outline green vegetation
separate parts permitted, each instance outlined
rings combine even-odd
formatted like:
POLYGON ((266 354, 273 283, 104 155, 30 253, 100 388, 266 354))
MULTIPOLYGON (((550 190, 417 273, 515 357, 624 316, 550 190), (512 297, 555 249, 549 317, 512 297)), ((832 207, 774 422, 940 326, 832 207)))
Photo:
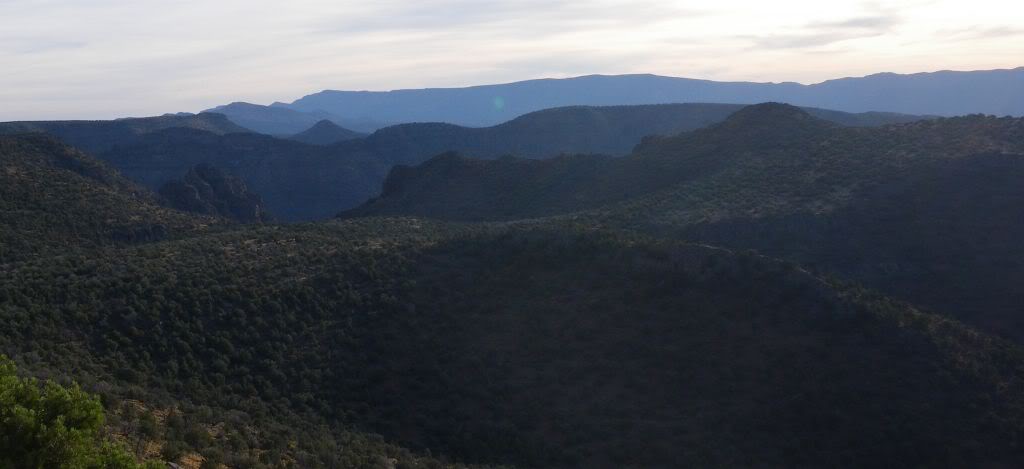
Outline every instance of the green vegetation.
POLYGON ((7 262, 80 249, 152 241, 205 230, 217 220, 191 217, 158 205, 155 197, 122 177, 105 165, 49 137, 37 135, 0 136, 0 265, 7 262))
POLYGON ((739 249, 753 249, 860 282, 894 296, 949 314, 1007 337, 1024 338, 1024 326, 1018 314, 1022 298, 1018 287, 1024 280, 1024 257, 1015 240, 1024 235, 1024 195, 1018 182, 1024 165, 1024 131, 1024 120, 978 116, 931 120, 878 128, 847 128, 821 121, 791 106, 768 104, 748 107, 721 124, 675 137, 647 139, 631 156, 616 160, 578 156, 539 161, 508 158, 494 162, 444 155, 415 168, 397 167, 387 179, 382 196, 342 216, 412 215, 459 221, 492 221, 551 216, 739 249))
POLYGON ((183 211, 232 219, 245 223, 259 223, 272 221, 272 216, 266 212, 264 202, 260 196, 249 191, 245 183, 238 178, 205 164, 201 164, 190 169, 183 179, 169 182, 163 185, 159 192, 167 205, 183 211))
MULTIPOLYGON (((673 104, 669 105, 558 108, 529 114, 500 125, 486 128, 469 128, 439 123, 404 124, 385 128, 363 138, 347 138, 332 145, 322 145, 323 140, 286 140, 264 135, 212 131, 192 125, 158 128, 126 138, 110 138, 99 143, 114 141, 117 145, 83 147, 131 178, 155 191, 167 182, 181 178, 192 166, 206 164, 237 176, 266 201, 269 212, 286 221, 305 221, 329 218, 340 210, 355 207, 378 193, 389 169, 398 164, 418 164, 442 152, 460 151, 478 158, 496 158, 510 154, 533 158, 548 158, 564 153, 627 154, 646 135, 670 135, 719 122, 743 106, 710 104, 673 104)), ((911 120, 917 117, 881 114, 865 115, 813 110, 825 118, 855 125, 911 120)), ((295 113, 286 109, 272 108, 274 113, 295 113)), ((78 140, 69 140, 70 145, 78 145, 78 140)))
MULTIPOLYGON (((52 382, 41 384, 34 379, 17 377, 15 365, 5 357, 0 356, 0 468, 103 469, 129 469, 141 467, 125 449, 102 437, 101 430, 104 420, 103 408, 97 398, 86 393, 76 386, 64 387, 52 382)), ((144 467, 159 468, 162 464, 152 463, 144 467)))
POLYGON ((710 220, 802 211, 822 212, 847 203, 862 189, 909 173, 921 165, 990 152, 1024 153, 1024 120, 978 116, 933 120, 876 128, 847 128, 815 118, 796 107, 772 103, 746 107, 719 124, 675 136, 646 138, 630 156, 606 161, 578 156, 533 162, 509 158, 492 162, 443 155, 417 168, 399 168, 386 183, 381 196, 345 216, 420 215, 449 220, 474 221, 513 219, 596 210, 615 220, 641 224, 683 225, 710 220), (463 206, 467 198, 474 200, 472 208, 463 206))
MULTIPOLYGON (((114 457, 128 465, 156 459, 207 467, 460 468, 467 465, 539 467, 719 467, 1012 466, 1024 459, 1024 349, 953 320, 787 261, 740 249, 744 244, 791 254, 820 271, 851 259, 821 260, 830 247, 801 246, 820 238, 778 235, 778 217, 840 217, 852 224, 921 212, 938 225, 891 224, 919 235, 936 226, 962 227, 955 237, 1006 220, 990 216, 1017 207, 1017 192, 1002 190, 1018 176, 1017 156, 969 156, 976 150, 1015 151, 1024 141, 1020 121, 970 117, 875 129, 845 129, 780 105, 749 108, 721 125, 672 138, 650 138, 629 158, 567 156, 545 161, 502 158, 489 163, 446 154, 417 169, 396 170, 382 198, 363 209, 414 210, 453 220, 494 219, 484 223, 372 217, 299 225, 205 226, 210 220, 166 209, 94 160, 39 135, 0 138, 10 213, 31 208, 22 217, 0 217, 6 256, 0 266, 0 349, 30 377, 79 384, 99 401, 70 385, 40 387, 2 367, 4 387, 31 383, 40 396, 70 396, 73 425, 76 454, 114 457), (167 226, 168 236, 124 240, 110 234, 126 223, 167 226), (723 240, 735 250, 681 241, 679 236, 723 240), (980 211, 975 218, 941 214, 948 207, 980 211), (954 181, 966 182, 974 189, 944 198, 954 181), (898 207, 884 202, 893 196, 920 196, 898 207), (457 189, 432 194, 441 178, 457 189), (965 180, 963 164, 977 172, 965 180), (1004 205, 979 202, 998 196, 1004 205)), ((854 254, 888 234, 840 225, 854 254)), ((1010 247, 993 236, 962 252, 1010 247)), ((871 263, 902 252, 886 245, 871 263)), ((922 238, 925 249, 958 244, 922 238)), ((0 416, 21 406, 4 400, 0 416)))
POLYGON ((370 430, 406 447, 463 462, 540 466, 663 465, 671 461, 686 465, 863 466, 882 459, 910 465, 1014 461, 1018 452, 1020 351, 949 321, 822 281, 792 265, 750 255, 570 226, 501 227, 451 226, 415 220, 372 219, 342 224, 260 228, 129 248, 99 256, 63 256, 10 268, 0 285, 3 349, 35 368, 68 370, 88 385, 107 389, 113 402, 134 396, 161 409, 178 405, 188 424, 162 433, 170 444, 203 454, 223 454, 228 465, 372 466, 381 453, 400 460, 416 458, 347 429, 370 430), (222 429, 214 436, 189 436, 188 425, 222 429))

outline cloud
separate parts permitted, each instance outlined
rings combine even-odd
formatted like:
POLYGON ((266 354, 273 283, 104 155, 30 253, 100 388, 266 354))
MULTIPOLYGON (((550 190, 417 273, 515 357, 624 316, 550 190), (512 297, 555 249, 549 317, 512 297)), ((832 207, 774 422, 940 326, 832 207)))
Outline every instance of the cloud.
POLYGON ((981 26, 978 25, 967 28, 939 31, 936 35, 943 40, 950 41, 967 41, 976 40, 999 39, 1024 35, 1024 27, 1000 26, 981 26))
POLYGON ((825 33, 800 33, 762 36, 750 38, 755 42, 755 48, 762 49, 796 49, 821 47, 844 41, 878 35, 880 33, 856 34, 836 32, 827 32, 825 33))
POLYGON ((901 19, 899 17, 891 15, 877 15, 873 16, 864 16, 837 21, 817 22, 808 23, 807 27, 813 29, 821 29, 836 30, 849 29, 870 30, 874 31, 881 30, 886 30, 900 23, 901 19))
POLYGON ((314 32, 325 34, 344 34, 382 32, 420 32, 435 31, 444 32, 465 28, 487 28, 490 33, 517 33, 521 35, 554 34, 581 29, 610 28, 635 28, 642 25, 649 26, 662 22, 685 17, 693 18, 708 14, 708 10, 683 7, 668 2, 644 0, 625 3, 590 0, 564 1, 541 0, 497 1, 465 0, 438 0, 429 2, 384 2, 355 16, 346 12, 321 21, 313 28, 314 32))
POLYGON ((897 12, 884 9, 876 5, 868 5, 873 10, 871 14, 836 20, 808 22, 791 32, 745 37, 754 43, 754 47, 765 49, 793 49, 818 48, 845 41, 881 36, 888 33, 903 22, 902 18, 897 12))

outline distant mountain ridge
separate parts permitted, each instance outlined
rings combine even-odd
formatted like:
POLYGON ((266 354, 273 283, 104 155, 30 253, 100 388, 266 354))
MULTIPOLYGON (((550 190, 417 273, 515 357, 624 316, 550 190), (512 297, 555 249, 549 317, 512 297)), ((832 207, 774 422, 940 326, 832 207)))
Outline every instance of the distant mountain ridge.
MULTIPOLYGON (((257 134, 232 134, 220 136, 191 129, 169 129, 148 134, 130 144, 119 146, 99 155, 129 176, 153 189, 186 173, 192 166, 205 163, 236 175, 265 200, 269 212, 284 221, 301 221, 330 217, 339 211, 357 206, 377 194, 389 170, 397 164, 416 165, 442 152, 457 151, 487 160, 509 154, 529 158, 546 158, 565 153, 597 153, 618 156, 628 154, 645 136, 674 134, 700 128, 724 119, 744 106, 712 104, 677 104, 672 105, 593 107, 576 107, 539 111, 490 128, 470 128, 438 123, 406 124, 382 129, 369 136, 328 145, 314 145, 257 134)), ((874 113, 859 115, 813 109, 808 111, 836 121, 865 126, 917 120, 921 117, 874 113)))
POLYGON ((0 135, 38 132, 48 134, 59 139, 66 144, 91 153, 100 153, 118 145, 123 145, 146 133, 172 128, 189 128, 220 135, 232 133, 247 133, 251 131, 234 123, 222 114, 210 113, 190 114, 185 113, 141 118, 127 118, 105 121, 86 121, 82 120, 64 121, 26 121, 0 122, 0 135))
POLYGON ((563 79, 540 79, 504 84, 454 88, 411 89, 379 92, 326 90, 303 97, 290 103, 274 103, 270 109, 328 113, 342 117, 357 117, 395 123, 420 122, 444 122, 467 126, 483 126, 494 125, 533 111, 556 107, 578 105, 603 106, 692 102, 748 104, 773 101, 852 112, 878 111, 911 114, 950 116, 976 113, 1019 116, 1024 115, 1024 67, 1008 70, 960 71, 944 71, 903 75, 884 73, 855 78, 843 78, 810 85, 795 83, 722 82, 651 75, 594 75, 563 79))
POLYGON ((209 109, 204 113, 216 113, 224 115, 233 122, 245 128, 257 132, 277 136, 288 136, 301 133, 310 129, 323 120, 327 120, 341 127, 356 132, 372 132, 389 124, 364 118, 346 117, 319 110, 309 111, 301 111, 279 107, 264 106, 243 102, 237 102, 209 109))

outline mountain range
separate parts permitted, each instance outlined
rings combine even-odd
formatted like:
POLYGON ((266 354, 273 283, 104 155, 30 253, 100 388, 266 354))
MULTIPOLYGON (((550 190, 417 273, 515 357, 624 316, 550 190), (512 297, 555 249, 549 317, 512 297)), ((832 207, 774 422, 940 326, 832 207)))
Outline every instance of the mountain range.
POLYGON ((232 104, 210 111, 113 121, 0 122, 0 467, 129 469, 185 468, 448 469, 679 467, 779 468, 942 467, 1018 468, 1024 459, 1024 184, 1024 118, 1019 113, 1021 69, 988 72, 881 75, 809 85, 705 82, 652 76, 587 77, 457 89, 370 93, 324 92, 287 105, 232 104), (827 103, 838 110, 757 100, 779 98, 827 103), (734 103, 663 104, 683 98, 734 103), (591 106, 631 99, 652 104, 591 106))
MULTIPOLYGON (((932 204, 925 222, 960 203, 958 196, 931 201, 956 181, 988 184, 962 200, 977 219, 1001 225, 1005 209, 1017 210, 1012 182, 1022 135, 1021 120, 977 117, 931 120, 874 128, 843 127, 782 104, 744 108, 719 124, 674 136, 647 138, 630 156, 587 158, 466 160, 448 154, 424 164, 471 167, 486 203, 503 208, 493 224, 376 217, 291 225, 238 225, 161 208, 150 194, 87 155, 39 134, 0 137, 4 246, 34 246, 5 253, 0 265, 0 349, 27 375, 78 381, 107 415, 88 422, 141 459, 236 467, 599 467, 865 467, 882 461, 902 466, 1011 466, 1024 456, 1019 428, 1024 424, 1024 350, 1014 342, 785 259, 706 244, 713 231, 687 243, 679 233, 696 223, 766 219, 795 212, 824 217, 860 203, 896 202, 878 221, 932 204), (166 226, 164 237, 108 238, 127 220, 138 226, 166 226), (577 199, 545 210, 519 184, 577 199), (588 169, 553 177, 569 161, 588 169), (521 181, 506 178, 505 166, 516 166, 521 181), (969 203, 1004 196, 999 205, 969 203)), ((391 179, 381 204, 417 180, 436 176, 425 171, 391 179)), ((933 251, 928 239, 908 258, 941 260, 964 252, 933 251)), ((434 206, 432 216, 458 219, 458 207, 434 206)), ((440 172, 450 185, 465 183, 459 173, 440 172)), ((972 242, 953 231, 945 247, 972 242)), ((10 367, 2 365, 4 390, 10 383, 10 367)))
POLYGON ((459 88, 411 89, 379 92, 326 90, 303 97, 290 103, 274 103, 269 106, 245 105, 245 112, 233 113, 231 106, 211 109, 226 114, 235 122, 258 131, 274 134, 292 134, 323 118, 327 118, 344 127, 363 132, 377 130, 359 122, 407 123, 416 122, 442 122, 471 127, 492 126, 530 112, 551 108, 578 105, 600 106, 675 103, 718 103, 751 104, 774 101, 855 113, 878 111, 922 115, 952 116, 978 113, 1019 116, 1024 115, 1024 67, 1008 70, 958 71, 906 74, 883 73, 862 77, 837 79, 809 85, 790 83, 723 82, 652 75, 594 75, 563 79, 546 79, 459 88), (256 125, 254 115, 263 115, 261 125, 273 119, 276 126, 256 125))
MULTIPOLYGON (((531 158, 545 158, 565 153, 625 155, 647 135, 669 135, 696 129, 725 119, 743 106, 710 104, 677 104, 666 105, 558 108, 531 113, 490 128, 470 128, 438 123, 406 124, 388 127, 363 137, 321 122, 303 134, 284 139, 241 130, 218 114, 205 113, 177 118, 178 126, 165 125, 167 117, 91 123, 34 123, 32 128, 20 123, 0 124, 0 131, 43 130, 108 162, 130 178, 154 190, 183 177, 195 166, 204 163, 237 177, 265 201, 267 211, 284 222, 328 218, 340 210, 352 208, 377 195, 390 167, 399 164, 417 164, 443 152, 454 150, 482 158, 516 155, 531 158), (209 121, 230 124, 207 131, 198 124, 209 121), (106 129, 111 127, 128 129, 115 134, 106 129), (331 144, 327 142, 340 136, 341 141, 331 144)), ((883 113, 853 114, 809 108, 814 115, 850 126, 868 126, 915 121, 922 117, 883 113)))

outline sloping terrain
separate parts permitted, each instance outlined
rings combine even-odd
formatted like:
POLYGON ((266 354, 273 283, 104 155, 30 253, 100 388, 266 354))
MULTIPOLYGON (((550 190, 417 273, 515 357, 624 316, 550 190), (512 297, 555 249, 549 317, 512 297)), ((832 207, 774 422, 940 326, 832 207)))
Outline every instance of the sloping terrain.
POLYGON ((565 214, 597 223, 743 249, 753 248, 859 281, 897 297, 949 313, 994 332, 1016 338, 1024 337, 1024 326, 1017 317, 1021 300, 1016 290, 1024 274, 1024 258, 1012 240, 1021 236, 1021 193, 1018 182, 1024 150, 1024 120, 973 116, 870 129, 845 128, 820 121, 787 105, 752 106, 719 125, 674 137, 647 139, 631 157, 604 160, 573 156, 540 162, 511 159, 487 162, 446 155, 414 168, 396 168, 387 179, 382 196, 342 216, 417 215, 460 221, 503 220, 565 214))
MULTIPOLYGON (((673 239, 686 233, 739 245, 743 239, 714 234, 720 223, 802 214, 820 217, 878 209, 882 219, 919 211, 956 225, 962 218, 935 213, 951 206, 976 211, 994 197, 1013 210, 1017 193, 999 188, 1017 175, 1013 151, 1022 144, 1020 121, 971 117, 872 129, 852 129, 821 121, 786 105, 745 108, 717 126, 672 137, 648 138, 631 157, 471 160, 448 154, 389 180, 388 194, 443 188, 429 180, 441 177, 461 190, 417 206, 441 217, 501 208, 500 223, 449 223, 412 218, 371 218, 296 225, 235 225, 202 231, 203 218, 159 208, 105 166, 43 135, 3 137, 6 211, 34 207, 30 218, 0 217, 5 242, 35 247, 32 253, 0 262, 0 349, 30 375, 76 381, 100 395, 110 417, 105 434, 124 442, 138 458, 226 463, 229 467, 457 467, 462 464, 544 467, 863 467, 883 462, 903 467, 1012 466, 1024 457, 1024 350, 949 319, 782 260, 673 239), (124 218, 146 226, 180 219, 185 229, 172 238, 109 243, 104 236, 124 218), (524 221, 564 196, 564 217, 524 221), (913 195, 921 199, 898 207, 884 201, 913 195), (953 180, 971 185, 970 191, 945 192, 953 180), (443 206, 462 198, 478 199, 482 205, 443 206)), ((315 148, 259 135, 214 136, 186 128, 152 133, 146 139, 176 131, 263 148, 266 142, 315 148)), ((964 230, 1003 223, 985 212, 965 219, 964 230)), ((996 234, 980 244, 999 246, 996 234)))
POLYGON ((786 258, 882 289, 900 297, 934 309, 954 313, 963 320, 1020 341, 1024 340, 1024 320, 1019 311, 1024 302, 1024 260, 1018 243, 1024 234, 1024 155, 984 154, 930 164, 887 179, 882 183, 858 195, 857 199, 843 208, 825 214, 797 213, 754 218, 736 217, 715 222, 700 223, 682 230, 682 237, 729 246, 749 248, 786 258))
MULTIPOLYGON (((554 177, 566 163, 581 157, 568 157, 535 163, 507 159, 496 162, 479 162, 447 156, 440 158, 449 164, 428 162, 417 169, 397 168, 386 184, 382 196, 352 213, 429 215, 453 220, 481 220, 540 216, 594 208, 652 193, 688 182, 697 184, 715 177, 750 180, 755 185, 770 191, 786 182, 761 177, 766 166, 783 173, 789 182, 801 181, 801 168, 792 165, 810 163, 839 175, 841 169, 838 165, 871 167, 864 171, 884 171, 860 153, 876 159, 875 149, 891 150, 886 146, 906 142, 911 155, 933 158, 931 151, 974 151, 967 143, 958 148, 944 148, 945 140, 957 139, 958 124, 983 126, 984 118, 946 121, 930 126, 926 124, 872 128, 845 127, 817 118, 795 107, 779 104, 765 104, 743 108, 716 125, 675 136, 645 138, 631 155, 621 159, 584 161, 578 164, 593 167, 589 170, 573 169, 554 177), (469 187, 491 187, 498 185, 507 186, 496 194, 502 198, 459 194, 469 187), (404 200, 412 201, 425 211, 428 204, 446 213, 423 212, 402 206, 404 200), (474 199, 478 209, 474 211, 461 211, 457 200, 474 199), (501 168, 528 167, 528 171, 512 175, 501 168), (441 168, 461 173, 440 173, 441 168)), ((736 191, 723 190, 708 202, 736 196, 736 191)), ((849 185, 864 182, 856 173, 847 178, 849 185)), ((907 156, 900 154, 898 159, 886 158, 884 164, 897 164, 907 156)))
POLYGON ((245 223, 258 223, 272 221, 272 216, 266 211, 264 203, 259 195, 249 191, 244 182, 211 166, 201 164, 191 169, 182 179, 165 183, 158 192, 168 205, 182 211, 233 219, 245 223))
POLYGON ((147 134, 134 144, 121 146, 99 156, 135 181, 155 190, 168 182, 179 178, 196 165, 205 164, 239 177, 250 190, 260 195, 266 203, 267 211, 283 221, 298 221, 324 218, 338 207, 353 206, 377 190, 391 163, 364 148, 360 140, 344 142, 331 146, 311 145, 260 134, 232 134, 220 136, 191 129, 179 128, 147 134))
MULTIPOLYGON (((255 397, 253 385, 264 387, 268 382, 244 380, 234 393, 216 375, 199 369, 219 369, 223 361, 214 347, 226 346, 203 330, 210 306, 238 311, 221 292, 208 297, 194 281, 234 289, 249 284, 249 298, 261 297, 273 281, 255 274, 252 268, 265 269, 284 283, 275 301, 285 301, 288 316, 300 312, 289 298, 295 292, 317 303, 320 292, 307 291, 295 282, 290 265, 300 260, 284 250, 268 257, 257 245, 252 265, 230 255, 232 239, 250 247, 251 236, 273 236, 281 230, 234 229, 219 219, 186 214, 155 205, 156 198, 95 160, 45 135, 0 136, 0 346, 0 410, 2 434, 0 462, 16 467, 133 467, 131 458, 216 465, 222 462, 232 467, 344 467, 387 468, 398 464, 432 468, 453 467, 438 460, 415 454, 300 405, 281 404, 281 388, 262 398, 255 397), (67 387, 46 386, 39 393, 33 381, 19 381, 2 355, 11 356, 27 376, 53 379, 67 387), (72 380, 100 396, 100 401, 76 390, 72 380), (118 448, 107 446, 113 442, 130 450, 128 460, 118 448), (157 310, 168 316, 150 323, 157 310), (188 317, 205 319, 187 325, 188 317), (145 342, 157 348, 135 348, 145 342)), ((305 256, 320 257, 326 245, 312 228, 305 256)), ((235 343, 244 354, 263 355, 242 341, 235 343)), ((275 328, 289 338, 301 331, 288 326, 275 328)), ((359 269, 366 264, 350 258, 344 269, 359 269)), ((282 310, 268 309, 264 321, 282 310)), ((293 240, 304 232, 283 235, 293 240)), ((298 344, 287 353, 302 353, 298 344)))
POLYGON ((0 263, 85 247, 96 247, 158 240, 204 230, 208 225, 218 223, 215 219, 192 217, 160 206, 151 193, 127 180, 105 165, 49 137, 37 134, 0 136, 0 246, 0 263))
MULTIPOLYGON (((118 395, 128 383, 149 402, 202 402, 208 413, 189 417, 222 429, 204 444, 216 448, 238 439, 307 464, 363 464, 381 447, 346 433, 346 428, 363 428, 418 450, 458 461, 545 467, 700 466, 763 467, 860 467, 882 460, 909 466, 1013 462, 1019 455, 1021 353, 1016 347, 881 297, 826 283, 791 264, 705 247, 658 241, 557 224, 522 228, 448 226, 414 220, 373 220, 337 224, 258 228, 138 247, 99 257, 74 255, 23 264, 7 272, 0 283, 1 349, 36 369, 59 369, 118 395), (298 444, 289 448, 275 446, 274 433, 298 444), (264 438, 250 428, 274 430, 264 438)), ((233 464, 253 464, 257 452, 239 451, 233 464)))

